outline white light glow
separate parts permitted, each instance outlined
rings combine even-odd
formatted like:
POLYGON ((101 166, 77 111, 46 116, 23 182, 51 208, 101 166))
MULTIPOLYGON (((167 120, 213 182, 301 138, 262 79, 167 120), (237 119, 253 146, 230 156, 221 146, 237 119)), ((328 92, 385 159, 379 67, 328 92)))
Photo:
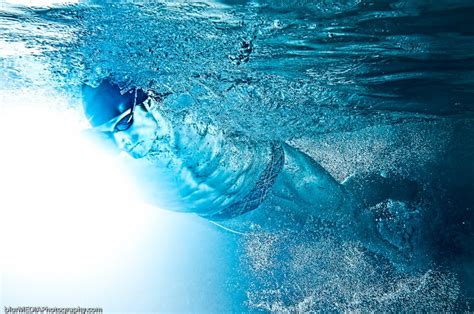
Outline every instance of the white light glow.
POLYGON ((38 103, 37 98, 33 106, 13 106, 7 110, 0 110, 2 119, 0 126, 0 211, 2 247, 0 257, 4 271, 18 273, 26 277, 32 275, 47 275, 90 276, 108 270, 120 260, 126 259, 127 251, 143 238, 151 208, 140 204, 133 187, 115 159, 81 136, 80 126, 71 113, 50 110, 38 103))

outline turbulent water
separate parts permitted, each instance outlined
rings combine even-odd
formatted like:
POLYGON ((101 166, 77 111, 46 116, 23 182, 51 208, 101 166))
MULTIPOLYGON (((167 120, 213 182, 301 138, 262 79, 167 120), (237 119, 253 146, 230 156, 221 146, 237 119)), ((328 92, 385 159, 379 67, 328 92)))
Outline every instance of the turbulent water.
POLYGON ((312 156, 340 181, 354 174, 374 172, 396 174, 417 182, 423 194, 417 208, 420 218, 414 228, 421 236, 414 241, 414 253, 427 257, 416 270, 393 269, 367 252, 359 242, 341 241, 309 232, 296 235, 282 233, 257 235, 239 240, 241 267, 246 279, 245 290, 247 299, 242 309, 284 312, 319 310, 355 311, 404 310, 425 311, 468 310, 474 296, 473 216, 474 142, 474 6, 468 1, 370 1, 360 0, 332 1, 157 1, 106 3, 91 1, 78 4, 28 8, 9 4, 0 4, 1 90, 9 91, 32 87, 53 89, 68 98, 70 108, 78 108, 80 87, 84 83, 96 84, 106 76, 161 93, 172 93, 162 105, 171 117, 184 109, 195 111, 233 136, 247 136, 262 140, 285 140, 312 156), (174 101, 184 94, 190 101, 174 101))

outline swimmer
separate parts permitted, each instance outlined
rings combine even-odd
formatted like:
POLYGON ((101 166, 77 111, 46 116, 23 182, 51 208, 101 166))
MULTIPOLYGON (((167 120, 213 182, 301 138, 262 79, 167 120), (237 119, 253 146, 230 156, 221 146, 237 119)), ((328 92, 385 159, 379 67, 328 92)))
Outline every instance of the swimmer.
POLYGON ((297 230, 317 221, 346 231, 353 236, 357 233, 375 243, 382 242, 378 239, 373 217, 362 210, 388 198, 395 192, 400 194, 390 181, 380 176, 367 177, 365 183, 352 177, 344 184, 340 184, 320 165, 306 154, 283 142, 261 142, 248 138, 229 136, 208 121, 186 110, 182 113, 179 120, 171 120, 161 106, 164 97, 136 88, 125 91, 110 79, 104 79, 97 87, 83 86, 83 100, 84 112, 95 133, 107 138, 112 145, 129 156, 131 165, 145 184, 142 190, 149 201, 163 209, 193 213, 235 232, 244 233, 257 229, 266 230, 284 229, 297 230), (371 184, 376 193, 370 193, 365 190, 371 184))

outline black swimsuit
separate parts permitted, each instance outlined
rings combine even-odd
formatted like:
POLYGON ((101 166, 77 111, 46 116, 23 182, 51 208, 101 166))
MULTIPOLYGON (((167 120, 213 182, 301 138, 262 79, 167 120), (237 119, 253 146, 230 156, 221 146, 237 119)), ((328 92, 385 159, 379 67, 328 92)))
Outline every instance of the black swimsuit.
POLYGON ((230 219, 241 215, 257 208, 265 199, 270 189, 273 185, 278 175, 281 171, 283 167, 285 159, 284 151, 281 144, 277 142, 272 142, 271 147, 271 159, 270 161, 258 179, 253 189, 240 200, 230 205, 219 212, 209 215, 200 215, 204 218, 215 221, 220 221, 230 219))

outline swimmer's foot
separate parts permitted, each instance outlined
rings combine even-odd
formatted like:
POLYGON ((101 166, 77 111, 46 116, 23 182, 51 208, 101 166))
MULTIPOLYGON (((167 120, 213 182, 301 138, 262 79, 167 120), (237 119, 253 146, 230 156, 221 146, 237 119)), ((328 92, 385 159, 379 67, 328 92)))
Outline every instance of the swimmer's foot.
POLYGON ((379 234, 382 239, 394 247, 404 255, 411 259, 413 255, 419 233, 418 231, 420 224, 420 213, 418 209, 410 203, 399 201, 390 200, 377 204, 373 209, 375 213, 376 221, 376 227, 379 234))
POLYGON ((419 211, 411 202, 395 201, 390 199, 379 203, 372 207, 361 210, 358 217, 361 224, 361 235, 368 249, 377 254, 381 254, 390 260, 398 268, 405 269, 415 265, 414 257, 416 254, 415 249, 419 240, 419 228, 421 216, 419 211))

